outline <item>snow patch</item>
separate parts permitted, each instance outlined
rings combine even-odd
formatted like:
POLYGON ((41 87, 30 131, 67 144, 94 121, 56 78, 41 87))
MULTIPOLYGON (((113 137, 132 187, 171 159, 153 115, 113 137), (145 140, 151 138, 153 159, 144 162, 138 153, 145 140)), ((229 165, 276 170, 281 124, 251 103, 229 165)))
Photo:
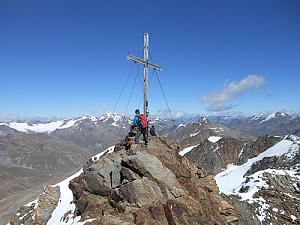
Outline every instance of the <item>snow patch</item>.
POLYGON ((211 137, 207 138, 207 140, 213 143, 215 143, 219 141, 221 138, 222 140, 222 137, 216 136, 209 136, 211 137))
POLYGON ((181 127, 185 127, 187 125, 181 124, 180 123, 177 127, 177 129, 181 127))
POLYGON ((56 130, 69 128, 73 126, 78 122, 80 122, 84 120, 88 120, 95 123, 95 122, 100 121, 105 122, 109 120, 110 118, 113 122, 109 125, 115 126, 119 126, 118 122, 122 120, 123 116, 120 114, 108 114, 110 113, 101 116, 101 117, 97 118, 93 116, 84 116, 80 118, 74 119, 73 118, 64 120, 53 121, 36 123, 20 122, 18 122, 0 123, 0 125, 4 125, 14 129, 21 132, 25 132, 46 133, 50 133, 56 130))
POLYGON ((223 132, 224 132, 224 129, 220 127, 214 127, 216 128, 211 128, 209 129, 213 130, 218 133, 223 132))
POLYGON ((251 118, 251 120, 258 120, 262 118, 264 114, 258 114, 260 115, 256 115, 251 118))
POLYGON ((279 156, 286 155, 288 156, 293 155, 296 150, 299 151, 299 145, 294 141, 286 139, 289 138, 291 137, 287 137, 283 140, 282 140, 267 150, 256 157, 250 159, 245 163, 239 166, 231 164, 227 166, 227 169, 221 172, 215 176, 216 182, 221 192, 230 195, 230 194, 237 195, 244 201, 251 203, 255 202, 259 204, 260 206, 257 212, 257 216, 261 222, 264 220, 266 215, 266 211, 269 207, 266 203, 262 198, 254 198, 254 194, 263 187, 269 187, 264 178, 264 173, 268 173, 276 175, 288 175, 299 178, 296 174, 296 172, 291 170, 280 170, 270 169, 259 171, 249 176, 243 177, 253 164, 261 160, 266 157, 279 156), (240 192, 242 187, 245 191, 240 192))
POLYGON ((120 114, 111 113, 107 113, 103 115, 98 119, 102 121, 102 122, 106 122, 110 120, 114 121, 109 125, 115 126, 116 126, 116 127, 120 125, 118 124, 117 123, 117 122, 122 120, 123 116, 120 114))
POLYGON ((277 213, 279 211, 278 208, 273 208, 272 211, 277 213))
POLYGON ((6 124, 4 123, 0 123, 0 125, 5 125, 18 131, 23 132, 27 132, 46 133, 44 132, 50 133, 56 130, 61 129, 65 129, 74 126, 76 122, 80 120, 81 119, 72 119, 68 120, 63 120, 55 121, 44 123, 33 123, 33 124, 25 122, 11 122, 6 124))
POLYGON ((94 162, 100 159, 100 157, 106 153, 110 154, 111 153, 114 151, 114 147, 116 146, 112 146, 110 147, 106 150, 92 157, 92 158, 94 162))
POLYGON ((196 145, 192 146, 185 148, 179 152, 179 155, 183 156, 189 152, 193 149, 199 146, 200 145, 196 145))
POLYGON ((191 136, 189 137, 193 137, 199 134, 200 132, 201 131, 197 132, 189 135, 191 136))
POLYGON ((297 220, 297 217, 293 215, 290 216, 294 223, 295 220, 297 220))
POLYGON ((286 139, 279 142, 272 147, 267 150, 256 157, 248 160, 247 162, 243 164, 238 166, 230 164, 225 171, 222 172, 216 175, 215 178, 219 187, 221 192, 226 193, 235 193, 234 191, 246 180, 243 176, 251 167, 253 164, 261 160, 266 157, 277 156, 281 156, 289 152, 290 148, 294 145, 296 145, 291 141, 286 139), (230 180, 230 182, 227 181, 230 180))
POLYGON ((275 113, 270 114, 266 119, 262 120, 259 124, 260 124, 269 120, 276 117, 276 112, 273 112, 275 113))
MULTIPOLYGON (((58 186, 60 188, 61 196, 60 196, 58 204, 52 214, 51 217, 47 223, 47 225, 82 225, 88 222, 94 221, 91 219, 83 222, 78 221, 82 218, 79 216, 73 218, 75 209, 75 205, 73 202, 73 194, 71 190, 69 188, 69 182, 73 179, 79 176, 83 171, 82 168, 81 170, 68 178, 59 183, 55 185, 53 185, 54 187, 58 186), (63 221, 64 215, 69 212, 68 216, 63 221)), ((114 146, 112 146, 105 151, 104 151, 98 154, 91 158, 97 157, 96 158, 98 161, 100 157, 106 153, 110 153, 114 151, 114 146)))

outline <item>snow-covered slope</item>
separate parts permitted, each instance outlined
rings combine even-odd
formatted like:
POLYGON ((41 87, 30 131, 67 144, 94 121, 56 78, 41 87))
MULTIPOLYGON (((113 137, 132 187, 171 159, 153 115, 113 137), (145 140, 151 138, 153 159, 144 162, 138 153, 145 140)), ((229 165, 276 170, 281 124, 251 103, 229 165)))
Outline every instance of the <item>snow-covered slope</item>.
POLYGON ((289 115, 283 112, 275 112, 273 113, 272 113, 265 117, 265 119, 264 119, 259 122, 260 124, 270 120, 273 119, 282 117, 281 118, 289 117, 289 115))
MULTIPOLYGON (((290 165, 290 167, 282 169, 269 169, 269 168, 251 172, 250 171, 254 166, 260 163, 263 164, 263 160, 273 157, 284 157, 288 166, 292 160, 295 160, 295 156, 299 155, 300 138, 293 136, 286 136, 285 138, 270 148, 255 157, 250 159, 245 163, 241 165, 234 165, 232 164, 228 165, 227 169, 221 172, 214 177, 221 192, 230 195, 236 195, 240 197, 242 201, 246 201, 251 204, 255 203, 259 205, 259 209, 257 211, 257 216, 262 223, 265 220, 267 216, 266 210, 270 210, 270 205, 268 205, 266 199, 256 194, 261 190, 267 189, 269 186, 266 178, 266 174, 271 174, 272 176, 279 175, 287 175, 295 182, 294 187, 300 181, 299 170, 299 165, 290 165)), ((280 165, 279 161, 276 161, 278 165, 280 165)))
MULTIPOLYGON (((183 156, 194 149, 195 148, 199 146, 199 144, 197 145, 195 145, 187 147, 183 149, 179 152, 179 155, 183 156)), ((206 140, 210 141, 208 142, 217 143, 220 139, 221 141, 222 137, 216 136, 211 136, 206 139, 206 140)))
POLYGON ((68 128, 74 125, 77 121, 78 120, 71 119, 67 121, 62 120, 49 122, 47 123, 37 123, 33 124, 26 122, 16 122, 4 123, 0 124, 1 125, 5 125, 18 131, 23 132, 31 132, 42 133, 46 132, 49 133, 54 131, 58 129, 63 129, 68 128))
POLYGON ((193 149, 197 147, 199 145, 193 145, 195 146, 191 146, 183 149, 179 152, 179 155, 183 156, 189 152, 193 149))
POLYGON ((208 142, 209 141, 213 143, 214 143, 218 142, 221 138, 222 140, 222 137, 216 136, 211 136, 208 138, 208 142))
POLYGON ((118 114, 107 113, 99 117, 89 116, 85 116, 78 118, 71 118, 63 120, 52 121, 42 122, 18 122, 0 123, 0 125, 6 126, 21 132, 25 132, 46 133, 50 133, 57 130, 71 128, 69 127, 75 126, 79 123, 85 121, 87 121, 95 123, 105 123, 109 122, 111 126, 118 126, 122 123, 127 121, 129 120, 120 114, 118 114))
MULTIPOLYGON (((215 178, 219 187, 221 192, 226 193, 238 193, 238 191, 242 184, 245 180, 244 176, 249 169, 250 169, 253 164, 261 160, 266 157, 277 156, 281 156, 286 154, 291 155, 296 151, 298 151, 299 147, 300 146, 292 141, 286 139, 281 141, 277 144, 266 151, 262 153, 256 157, 248 160, 247 162, 242 165, 236 166, 238 165, 229 165, 227 169, 224 171, 215 176, 215 178), (228 180, 232 180, 229 183, 228 180)), ((244 196, 242 194, 241 197, 243 197, 244 196)), ((245 198, 242 199, 246 199, 246 195, 245 198)))
MULTIPOLYGON (((93 220, 93 219, 88 220, 83 222, 79 222, 81 218, 80 216, 74 217, 75 204, 73 202, 73 194, 71 190, 69 188, 69 182, 76 177, 77 177, 83 172, 82 168, 80 171, 59 183, 55 185, 54 186, 54 187, 58 186, 60 189, 61 195, 57 206, 53 212, 47 224, 48 225, 82 225, 93 220), (64 217, 67 212, 69 214, 66 218, 64 217)), ((114 151, 114 146, 112 146, 105 151, 98 154, 93 157, 92 158, 92 159, 97 160, 103 155, 106 153, 110 153, 114 151)))
MULTIPOLYGON (((90 222, 94 219, 90 219, 85 221, 80 221, 81 217, 79 216, 74 215, 75 208, 75 204, 73 202, 73 196, 72 192, 69 188, 69 184, 71 180, 79 176, 83 171, 83 169, 81 169, 81 170, 64 180, 57 184, 52 186, 53 187, 59 187, 60 193, 60 195, 58 203, 56 207, 52 213, 50 218, 47 223, 47 225, 82 225, 88 222, 90 222)), ((93 161, 99 160, 99 158, 103 155, 107 153, 112 153, 114 150, 114 146, 112 146, 105 151, 104 151, 92 157, 93 161)), ((36 200, 26 205, 27 207, 32 208, 37 208, 38 206, 38 201, 36 200)), ((21 219, 27 216, 26 214, 21 216, 19 212, 17 215, 21 219)), ((32 215, 33 219, 36 215, 32 215)))
POLYGON ((289 114, 285 112, 274 112, 269 114, 259 114, 249 117, 230 117, 226 120, 219 117, 213 117, 212 120, 222 123, 229 126, 240 130, 255 136, 258 136, 267 134, 275 136, 282 136, 290 134, 294 134, 295 135, 300 136, 300 119, 299 115, 295 114, 289 114))

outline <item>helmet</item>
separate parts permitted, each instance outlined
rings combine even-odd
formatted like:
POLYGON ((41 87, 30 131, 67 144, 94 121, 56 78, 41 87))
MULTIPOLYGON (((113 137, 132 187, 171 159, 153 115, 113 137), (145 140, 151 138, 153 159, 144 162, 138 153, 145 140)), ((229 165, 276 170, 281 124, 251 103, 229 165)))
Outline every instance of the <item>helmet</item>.
POLYGON ((140 110, 138 109, 136 109, 135 112, 135 114, 140 114, 140 110))

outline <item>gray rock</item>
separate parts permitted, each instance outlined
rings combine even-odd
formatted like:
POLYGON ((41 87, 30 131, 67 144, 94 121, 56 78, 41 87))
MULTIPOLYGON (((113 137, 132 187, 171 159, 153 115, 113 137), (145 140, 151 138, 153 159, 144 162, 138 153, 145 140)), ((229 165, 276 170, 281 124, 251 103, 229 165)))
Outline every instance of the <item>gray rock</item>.
POLYGON ((175 185, 176 179, 176 177, 174 173, 167 168, 163 166, 161 161, 153 155, 143 152, 139 152, 135 155, 129 156, 127 160, 123 162, 123 166, 127 167, 135 172, 140 175, 148 177, 150 179, 155 179, 157 183, 158 182, 164 184, 171 190, 172 190, 175 185))
POLYGON ((97 195, 103 196, 110 197, 115 201, 117 202, 123 199, 117 194, 115 190, 111 189, 111 187, 106 185, 109 183, 105 182, 104 183, 104 179, 98 175, 92 172, 90 172, 86 174, 85 173, 84 178, 86 186, 85 189, 91 193, 97 195))
POLYGON ((135 180, 126 184, 121 186, 119 190, 119 194, 128 202, 131 203, 135 203, 139 205, 145 205, 154 203, 162 199, 163 199, 163 195, 158 185, 154 182, 145 177, 144 178, 137 180, 135 180))
POLYGON ((100 160, 96 163, 91 166, 90 165, 89 171, 92 171, 102 177, 105 185, 112 188, 115 188, 121 185, 121 179, 120 174, 121 166, 120 166, 122 158, 119 154, 110 157, 106 157, 100 158, 100 160))
POLYGON ((34 216, 34 220, 35 224, 47 224, 47 223, 51 216, 58 203, 59 198, 60 196, 60 192, 59 187, 55 187, 47 186, 48 185, 44 186, 44 193, 42 193, 38 200, 34 216))
POLYGON ((125 180, 132 181, 137 179, 141 179, 141 177, 137 174, 133 172, 133 171, 128 168, 124 167, 122 167, 120 171, 122 182, 125 180))

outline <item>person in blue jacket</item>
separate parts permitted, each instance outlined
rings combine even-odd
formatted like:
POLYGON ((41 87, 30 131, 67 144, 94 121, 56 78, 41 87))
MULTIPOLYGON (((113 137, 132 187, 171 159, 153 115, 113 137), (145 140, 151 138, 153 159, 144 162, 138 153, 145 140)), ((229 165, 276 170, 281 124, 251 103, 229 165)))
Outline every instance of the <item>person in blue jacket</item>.
POLYGON ((132 125, 131 130, 136 127, 137 127, 138 130, 135 137, 135 143, 138 144, 139 144, 139 138, 142 134, 144 139, 145 145, 146 147, 148 143, 148 142, 146 134, 147 129, 146 127, 142 127, 142 123, 140 119, 140 111, 141 110, 137 109, 135 111, 135 116, 134 116, 132 125))
POLYGON ((133 119, 132 127, 138 127, 139 120, 140 110, 138 109, 135 110, 135 115, 133 119))

